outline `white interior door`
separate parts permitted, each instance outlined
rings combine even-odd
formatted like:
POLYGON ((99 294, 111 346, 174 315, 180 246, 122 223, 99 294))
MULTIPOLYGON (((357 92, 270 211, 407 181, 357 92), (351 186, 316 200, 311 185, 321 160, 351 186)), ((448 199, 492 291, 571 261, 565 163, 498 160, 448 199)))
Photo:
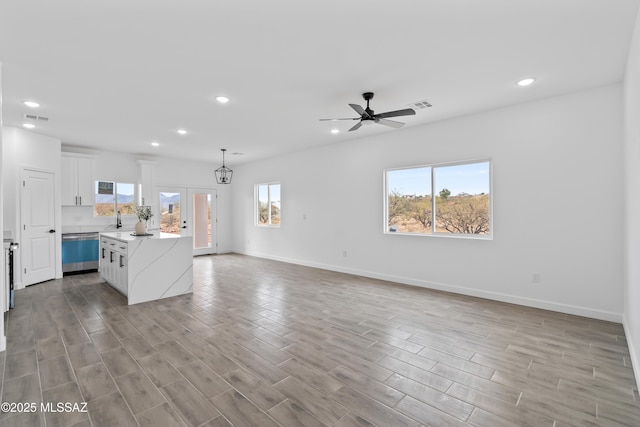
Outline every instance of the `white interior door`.
POLYGON ((211 254, 217 252, 216 225, 216 190, 212 189, 196 188, 189 188, 187 191, 189 202, 189 212, 191 228, 191 234, 193 237, 193 255, 199 255, 211 254))
POLYGON ((24 169, 22 175, 21 200, 21 216, 22 224, 21 237, 22 283, 26 286, 55 278, 55 258, 56 253, 55 244, 55 182, 53 173, 24 169))

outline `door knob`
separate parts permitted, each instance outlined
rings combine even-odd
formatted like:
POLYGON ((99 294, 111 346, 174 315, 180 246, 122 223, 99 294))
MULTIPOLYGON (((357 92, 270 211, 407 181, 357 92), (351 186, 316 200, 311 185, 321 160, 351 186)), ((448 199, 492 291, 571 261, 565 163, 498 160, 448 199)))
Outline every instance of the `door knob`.
POLYGON ((50 228, 49 233, 55 233, 55 229, 51 229, 50 228))

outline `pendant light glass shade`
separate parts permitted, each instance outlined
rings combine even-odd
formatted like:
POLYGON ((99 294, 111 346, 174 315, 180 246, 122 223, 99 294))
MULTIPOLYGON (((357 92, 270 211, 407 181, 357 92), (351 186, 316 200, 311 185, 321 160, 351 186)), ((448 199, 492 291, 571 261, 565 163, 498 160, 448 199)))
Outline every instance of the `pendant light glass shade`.
POLYGON ((225 157, 224 157, 226 149, 221 149, 223 156, 223 166, 215 170, 216 180, 218 184, 230 184, 232 179, 233 171, 225 166, 225 157))

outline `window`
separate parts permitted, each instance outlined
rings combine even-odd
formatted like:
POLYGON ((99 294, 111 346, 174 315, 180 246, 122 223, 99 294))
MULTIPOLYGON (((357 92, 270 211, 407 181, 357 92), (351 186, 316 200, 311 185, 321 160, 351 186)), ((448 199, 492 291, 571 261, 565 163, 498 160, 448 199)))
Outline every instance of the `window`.
POLYGON ((257 212, 257 226, 279 226, 281 213, 280 188, 281 188, 279 183, 271 183, 269 184, 259 184, 256 186, 257 212))
POLYGON ((386 199, 386 217, 385 232, 417 234, 466 235, 491 236, 491 186, 490 161, 479 161, 388 170, 385 173, 386 199))
POLYGON ((96 181, 95 186, 95 216, 114 216, 115 212, 119 212, 123 215, 134 215, 134 184, 128 183, 118 183, 106 181, 96 181))

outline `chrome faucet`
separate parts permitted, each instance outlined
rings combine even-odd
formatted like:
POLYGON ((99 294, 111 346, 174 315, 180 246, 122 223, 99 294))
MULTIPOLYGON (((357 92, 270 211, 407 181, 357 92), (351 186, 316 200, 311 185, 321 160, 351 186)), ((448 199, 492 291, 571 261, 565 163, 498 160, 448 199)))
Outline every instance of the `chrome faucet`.
POLYGON ((121 215, 120 211, 117 211, 117 218, 116 227, 117 229, 122 228, 121 215))

